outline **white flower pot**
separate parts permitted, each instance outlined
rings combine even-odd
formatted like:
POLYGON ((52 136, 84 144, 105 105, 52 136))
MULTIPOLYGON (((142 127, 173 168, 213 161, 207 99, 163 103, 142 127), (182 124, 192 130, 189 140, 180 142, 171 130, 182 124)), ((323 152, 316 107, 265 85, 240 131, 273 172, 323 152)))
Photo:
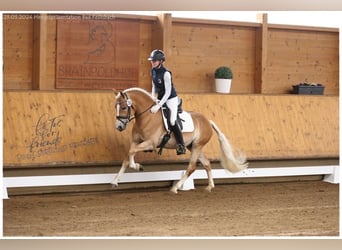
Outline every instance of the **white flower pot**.
POLYGON ((230 93, 231 84, 231 80, 233 79, 215 79, 216 92, 221 93, 230 93))

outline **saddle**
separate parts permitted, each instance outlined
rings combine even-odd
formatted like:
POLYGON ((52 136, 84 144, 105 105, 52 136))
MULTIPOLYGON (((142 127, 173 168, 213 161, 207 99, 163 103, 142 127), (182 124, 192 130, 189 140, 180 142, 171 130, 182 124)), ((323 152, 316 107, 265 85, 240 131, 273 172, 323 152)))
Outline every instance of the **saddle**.
MULTIPOLYGON (((177 115, 176 124, 177 122, 180 128, 181 128, 182 132, 193 132, 194 128, 194 126, 192 118, 190 114, 182 109, 182 100, 183 99, 179 98, 178 108, 177 115)), ((163 119, 165 128, 168 131, 170 131, 171 126, 169 118, 170 116, 170 111, 166 104, 164 104, 162 108, 163 119)))
MULTIPOLYGON (((194 124, 191 115, 187 112, 182 110, 182 100, 180 97, 178 106, 177 117, 176 121, 181 129, 182 132, 193 132, 194 130, 194 124)), ((164 125, 167 132, 163 137, 161 143, 156 147, 159 148, 158 154, 161 155, 162 153, 163 148, 170 138, 172 133, 170 121, 169 119, 170 115, 170 111, 166 104, 164 104, 162 108, 162 113, 164 125)))

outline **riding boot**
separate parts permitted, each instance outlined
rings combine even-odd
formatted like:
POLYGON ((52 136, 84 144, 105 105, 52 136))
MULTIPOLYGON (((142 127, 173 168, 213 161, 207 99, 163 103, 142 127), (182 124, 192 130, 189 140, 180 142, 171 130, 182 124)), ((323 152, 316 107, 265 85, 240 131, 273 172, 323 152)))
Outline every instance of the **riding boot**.
POLYGON ((177 155, 184 154, 186 153, 185 145, 184 142, 181 130, 178 124, 177 123, 173 126, 171 126, 173 132, 177 143, 177 150, 176 148, 177 155))

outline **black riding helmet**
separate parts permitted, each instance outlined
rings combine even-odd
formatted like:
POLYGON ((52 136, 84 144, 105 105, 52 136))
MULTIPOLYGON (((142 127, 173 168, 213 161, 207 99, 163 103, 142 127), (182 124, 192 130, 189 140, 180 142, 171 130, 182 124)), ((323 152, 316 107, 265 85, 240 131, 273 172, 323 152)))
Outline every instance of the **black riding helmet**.
POLYGON ((148 59, 150 61, 165 61, 165 55, 163 51, 161 50, 155 49, 157 50, 153 50, 150 55, 148 59))

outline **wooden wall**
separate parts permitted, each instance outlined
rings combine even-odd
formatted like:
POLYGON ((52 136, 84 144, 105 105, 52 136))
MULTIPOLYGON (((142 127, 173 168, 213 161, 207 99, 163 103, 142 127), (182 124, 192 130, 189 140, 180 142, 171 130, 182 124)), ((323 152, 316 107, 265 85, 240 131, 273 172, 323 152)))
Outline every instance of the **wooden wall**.
MULTIPOLYGON (((267 17, 259 23, 216 21, 175 18, 168 14, 164 14, 158 17, 152 17, 128 15, 112 15, 116 18, 139 20, 140 24, 139 34, 140 38, 139 49, 139 81, 137 85, 146 89, 150 89, 150 65, 147 58, 151 50, 157 48, 164 49, 167 54, 166 66, 172 70, 175 84, 179 92, 186 93, 214 93, 214 69, 222 64, 232 67, 234 75, 232 93, 259 94, 288 94, 294 84, 305 81, 322 83, 326 86, 325 95, 339 95, 339 29, 267 24, 267 17)), ((5 14, 3 18, 4 24, 4 90, 24 89, 56 90, 56 44, 57 38, 56 21, 62 15, 52 14, 29 15, 21 14, 5 14)))
POLYGON ((322 32, 314 30, 306 30, 306 31, 286 29, 276 26, 270 26, 268 34, 267 69, 266 80, 267 84, 263 87, 263 93, 270 94, 280 92, 285 94, 293 83, 308 82, 324 83, 326 86, 325 94, 338 94, 339 90, 339 69, 335 66, 339 66, 338 43, 335 32, 322 32))
POLYGON ((167 63, 174 73, 175 82, 180 92, 199 92, 203 93, 215 91, 214 78, 213 73, 218 66, 227 65, 232 68, 234 75, 233 83, 231 91, 234 93, 254 93, 255 65, 255 51, 256 27, 252 25, 246 27, 242 26, 226 25, 215 24, 209 25, 205 23, 194 24, 179 20, 174 22, 172 29, 172 41, 170 57, 167 63))
MULTIPOLYGON (((4 130, 3 158, 4 168, 29 167, 35 166, 40 167, 60 165, 67 166, 90 164, 119 164, 127 153, 129 146, 131 123, 124 132, 115 131, 115 118, 114 97, 112 91, 67 91, 63 92, 49 91, 6 91, 3 96, 4 102, 4 130)), ((184 101, 184 109, 204 113, 208 119, 213 119, 230 140, 233 146, 243 151, 247 156, 249 160, 272 159, 289 159, 339 157, 339 123, 338 119, 339 105, 338 97, 283 95, 278 96, 268 95, 254 95, 182 94, 184 101)), ((177 157, 175 151, 164 150, 164 154, 160 157, 155 153, 139 153, 137 159, 143 162, 161 162, 184 161, 188 160, 189 154, 177 157)), ((215 134, 205 149, 210 159, 219 160, 219 144, 215 134)))
POLYGON ((17 15, 3 15, 3 61, 4 65, 3 82, 3 89, 32 89, 32 71, 33 49, 33 19, 27 18, 15 18, 17 15))
MULTIPOLYGON (((43 14, 40 15, 26 14, 19 15, 3 14, 4 28, 4 32, 3 36, 4 46, 4 69, 3 86, 4 90, 30 90, 34 89, 43 90, 56 90, 56 85, 57 31, 57 19, 63 15, 43 14), (40 64, 36 63, 41 60, 40 64), (36 71, 39 76, 35 75, 36 71)), ((133 16, 125 17, 129 20, 136 19, 140 20, 140 24, 139 35, 140 39, 139 46, 139 84, 140 87, 150 88, 151 83, 150 76, 150 65, 147 61, 147 58, 152 49, 151 44, 152 31, 155 24, 155 18, 147 17, 133 16)), ((123 15, 116 15, 120 17, 123 15)))
MULTIPOLYGON (((244 151, 250 159, 279 159, 339 157, 339 125, 338 121, 339 83, 339 29, 268 24, 266 15, 257 23, 201 20, 174 18, 168 13, 155 17, 112 14, 112 18, 139 20, 139 87, 149 90, 151 86, 150 65, 147 59, 152 48, 160 48, 167 52, 166 66, 172 70, 177 90, 183 98, 185 109, 203 112, 210 119, 215 120, 236 147, 244 151), (231 95, 214 94, 214 69, 222 64, 232 67, 234 75, 231 95), (325 96, 288 95, 292 85, 304 81, 324 83, 325 87, 325 96)), ((128 147, 129 132, 115 132, 113 98, 111 91, 100 90, 80 91, 65 91, 56 89, 56 77, 57 19, 62 17, 58 14, 3 14, 3 59, 4 67, 3 82, 4 96, 3 100, 4 112, 4 168, 32 166, 119 163, 128 147)), ((175 153, 171 151, 160 157, 153 154, 142 154, 137 157, 143 161, 159 161, 186 160, 188 155, 175 158, 175 153)), ((218 145, 215 137, 208 146, 206 151, 211 159, 218 159, 218 145)))

